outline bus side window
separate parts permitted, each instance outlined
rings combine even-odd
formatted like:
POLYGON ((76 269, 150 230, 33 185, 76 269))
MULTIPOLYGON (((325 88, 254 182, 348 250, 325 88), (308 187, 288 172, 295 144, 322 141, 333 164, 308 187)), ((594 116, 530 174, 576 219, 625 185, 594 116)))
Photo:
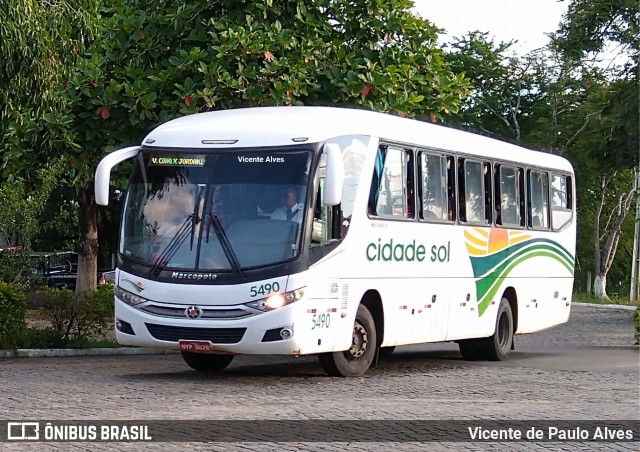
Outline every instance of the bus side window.
POLYGON ((507 226, 521 226, 523 220, 521 217, 521 193, 519 187, 519 173, 517 168, 505 165, 498 165, 496 171, 496 193, 497 197, 496 208, 500 213, 500 224, 507 226))
POLYGON ((484 168, 481 162, 465 159, 458 159, 458 184, 459 206, 459 217, 461 222, 486 224, 485 211, 484 173, 484 168))
POLYGON ((413 165, 411 157, 411 152, 395 148, 380 148, 378 152, 372 180, 369 203, 369 215, 385 218, 413 218, 414 214, 413 177, 413 165))
POLYGON ((444 221, 453 219, 451 210, 454 194, 452 178, 450 173, 452 157, 447 157, 424 152, 420 152, 418 157, 419 159, 419 176, 420 183, 418 184, 420 197, 420 218, 429 221, 444 221))
POLYGON ((545 172, 530 170, 528 172, 528 207, 527 211, 528 215, 528 226, 536 229, 540 228, 545 229, 549 229, 549 187, 548 174, 545 172))
POLYGON ((458 218, 460 222, 467 222, 466 211, 466 203, 464 195, 465 191, 464 163, 464 159, 458 158, 457 163, 457 196, 458 194, 457 200, 458 218))
POLYGON ((519 199, 518 203, 519 209, 519 225, 524 228, 525 225, 525 218, 526 214, 525 201, 525 187, 524 172, 523 168, 517 167, 517 175, 518 193, 519 199))
POLYGON ((311 246, 318 246, 328 242, 327 233, 326 222, 324 219, 326 217, 322 200, 322 194, 324 182, 324 176, 319 181, 318 188, 314 197, 313 218, 311 240, 311 246))
POLYGON ((312 247, 322 246, 339 241, 342 237, 341 226, 341 209, 340 205, 336 206, 327 206, 323 204, 324 182, 324 175, 319 179, 318 188, 314 197, 313 221, 312 225, 311 242, 312 247))
POLYGON ((483 183, 483 167, 481 163, 476 161, 467 160, 465 162, 465 211, 467 216, 466 221, 476 223, 485 223, 485 216, 484 211, 485 207, 483 183))
POLYGON ((553 174, 551 177, 551 202, 552 226, 554 231, 562 230, 572 223, 573 199, 571 177, 563 175, 553 174))
POLYGON ((309 258, 310 265, 317 262, 330 252, 340 243, 343 236, 342 226, 343 218, 341 205, 331 206, 324 205, 323 199, 324 189, 324 168, 320 167, 319 172, 313 204, 313 214, 309 258))
POLYGON ((494 212, 494 208, 492 192, 493 185, 492 180, 492 175, 491 164, 488 162, 484 162, 483 165, 484 189, 484 199, 485 209, 484 213, 485 217, 485 223, 490 225, 493 221, 492 216, 494 212))

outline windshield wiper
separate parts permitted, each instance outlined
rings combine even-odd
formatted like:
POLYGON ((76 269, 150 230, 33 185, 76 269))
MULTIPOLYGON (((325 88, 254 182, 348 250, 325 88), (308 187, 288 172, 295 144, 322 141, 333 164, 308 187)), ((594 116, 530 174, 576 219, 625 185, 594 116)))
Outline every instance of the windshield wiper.
POLYGON ((199 212, 201 199, 202 199, 202 195, 203 187, 199 186, 198 196, 193 210, 192 217, 196 220, 191 222, 191 233, 190 246, 190 250, 193 250, 194 236, 195 238, 197 224, 200 222, 199 212))
POLYGON ((196 232, 196 227, 200 220, 199 214, 200 202, 202 195, 202 189, 201 187, 195 204, 193 213, 189 215, 176 233, 171 239, 148 273, 157 276, 160 269, 163 269, 190 235, 190 251, 193 251, 194 239, 196 232))
POLYGON ((209 222, 209 226, 207 229, 207 243, 209 240, 210 227, 212 223, 215 231, 224 252, 233 269, 241 278, 246 280, 247 278, 242 270, 236 255, 220 222, 216 214, 210 212, 208 215, 209 222))
POLYGON ((188 237, 192 235, 191 246, 193 243, 193 237, 195 229, 195 225, 199 220, 190 214, 185 220, 176 233, 171 239, 167 245, 160 254, 149 271, 149 274, 156 276, 161 268, 165 267, 166 265, 175 254, 188 237))

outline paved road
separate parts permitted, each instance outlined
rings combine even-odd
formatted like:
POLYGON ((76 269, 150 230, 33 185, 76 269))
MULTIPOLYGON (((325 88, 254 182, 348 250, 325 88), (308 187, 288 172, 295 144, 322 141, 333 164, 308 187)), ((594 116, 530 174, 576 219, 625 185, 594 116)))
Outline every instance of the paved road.
MULTIPOLYGON (((497 420, 506 427, 515 420, 640 420, 640 368, 638 348, 634 346, 630 312, 574 304, 571 319, 567 324, 546 332, 516 338, 516 349, 510 360, 502 362, 464 362, 453 343, 402 347, 361 378, 345 379, 326 377, 314 357, 237 357, 227 371, 217 376, 202 375, 190 370, 177 354, 159 355, 58 358, 0 359, 0 419, 119 420, 180 420, 197 419, 220 420, 290 419, 355 420, 427 420, 486 419, 497 420)), ((638 450, 638 443, 527 443, 509 442, 487 443, 294 443, 264 444, 247 442, 230 444, 176 443, 59 443, 39 444, 37 450, 273 450, 426 450, 464 449, 469 450, 575 450, 638 450)), ((33 446, 14 443, 2 443, 0 450, 35 450, 33 446)))

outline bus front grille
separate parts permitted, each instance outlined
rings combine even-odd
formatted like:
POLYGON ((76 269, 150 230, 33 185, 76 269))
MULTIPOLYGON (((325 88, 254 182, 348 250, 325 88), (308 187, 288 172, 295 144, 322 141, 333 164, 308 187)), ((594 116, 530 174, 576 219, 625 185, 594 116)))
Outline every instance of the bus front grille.
POLYGON ((158 340, 176 342, 180 340, 194 340, 209 341, 215 344, 232 344, 240 342, 247 328, 210 328, 188 327, 179 327, 146 323, 145 324, 149 332, 154 338, 158 340))
MULTIPOLYGON (((201 319, 236 319, 248 317, 254 315, 252 312, 242 309, 235 308, 219 309, 202 306, 202 312, 201 319)), ((174 318, 185 318, 185 306, 168 305, 150 304, 139 306, 138 309, 153 315, 174 318)))

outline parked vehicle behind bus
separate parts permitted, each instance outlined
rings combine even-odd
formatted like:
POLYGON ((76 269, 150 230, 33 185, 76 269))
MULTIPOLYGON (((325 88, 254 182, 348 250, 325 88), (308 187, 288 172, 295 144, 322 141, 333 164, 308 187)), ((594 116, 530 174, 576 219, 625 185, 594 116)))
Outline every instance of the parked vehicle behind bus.
POLYGON ((333 376, 358 376, 368 371, 378 352, 389 353, 397 345, 456 340, 465 359, 503 360, 512 349, 514 335, 536 332, 568 321, 570 312, 576 235, 573 169, 566 159, 474 134, 380 113, 331 107, 264 107, 203 113, 173 120, 152 131, 141 144, 107 154, 96 171, 96 200, 106 206, 111 167, 126 159, 135 161, 124 206, 115 279, 116 338, 121 344, 181 350, 185 362, 198 371, 220 371, 230 364, 235 354, 317 354, 323 368, 333 376))

